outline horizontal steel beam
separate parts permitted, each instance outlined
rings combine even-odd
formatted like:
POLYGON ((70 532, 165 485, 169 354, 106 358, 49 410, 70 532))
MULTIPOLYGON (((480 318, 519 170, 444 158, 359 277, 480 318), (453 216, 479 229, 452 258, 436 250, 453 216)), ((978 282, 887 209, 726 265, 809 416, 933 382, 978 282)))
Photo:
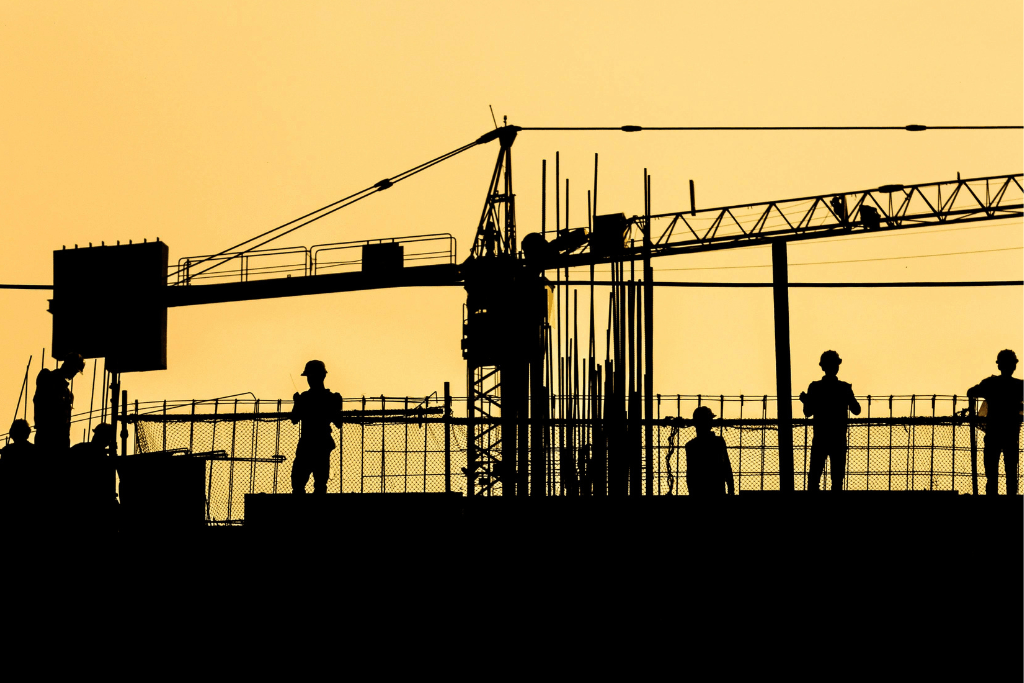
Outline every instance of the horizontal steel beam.
POLYGON ((406 287, 437 286, 457 285, 461 283, 460 267, 455 264, 438 264, 405 268, 388 273, 360 272, 340 273, 301 277, 278 278, 254 281, 200 285, 172 286, 167 288, 167 307, 175 307, 331 293, 406 287))

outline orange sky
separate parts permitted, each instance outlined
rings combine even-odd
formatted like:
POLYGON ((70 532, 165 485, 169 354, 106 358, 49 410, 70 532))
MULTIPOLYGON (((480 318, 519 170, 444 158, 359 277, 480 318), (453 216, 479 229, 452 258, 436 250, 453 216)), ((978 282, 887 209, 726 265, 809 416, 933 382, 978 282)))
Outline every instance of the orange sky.
MULTIPOLYGON (((171 259, 218 250, 467 142, 492 127, 488 105, 517 125, 787 125, 1020 124, 1024 119, 1024 18, 1020 1, 987 3, 982 11, 954 2, 770 3, 412 3, 39 3, 6 1, 0 14, 0 219, 7 246, 0 283, 50 283, 52 250, 68 244, 161 237, 170 247, 171 259)), ((652 174, 654 212, 688 207, 687 179, 694 178, 701 207, 973 176, 1024 170, 1021 132, 930 132, 920 133, 522 133, 514 149, 520 236, 540 228, 540 161, 561 150, 563 176, 573 182, 573 224, 584 223, 594 152, 601 153, 600 212, 641 213, 643 168, 652 174)), ((305 359, 322 358, 329 368, 328 386, 346 395, 428 395, 449 380, 460 394, 466 374, 459 347, 463 289, 384 291, 205 306, 169 312, 169 370, 125 376, 131 399, 200 398, 250 391, 263 398, 290 397, 305 359)), ((1022 289, 801 291, 791 293, 794 390, 818 377, 817 354, 834 347, 845 359, 841 375, 860 393, 959 393, 991 371, 999 348, 1024 349, 1022 289)), ((655 390, 662 393, 775 393, 770 290, 661 290, 657 293, 655 390)), ((1022 229, 1019 221, 946 232, 804 243, 790 246, 791 263, 1002 249, 984 254, 791 268, 791 280, 1022 279, 1022 229)), ((497 147, 481 147, 286 238, 281 247, 436 232, 456 235, 461 261, 469 248, 497 147)), ((0 415, 12 415, 26 360, 50 345, 50 320, 43 292, 0 291, 0 415)), ((768 249, 660 259, 657 279, 768 280, 771 269, 673 270, 770 264, 768 249)), ((131 310, 111 321, 130 330, 131 310)))

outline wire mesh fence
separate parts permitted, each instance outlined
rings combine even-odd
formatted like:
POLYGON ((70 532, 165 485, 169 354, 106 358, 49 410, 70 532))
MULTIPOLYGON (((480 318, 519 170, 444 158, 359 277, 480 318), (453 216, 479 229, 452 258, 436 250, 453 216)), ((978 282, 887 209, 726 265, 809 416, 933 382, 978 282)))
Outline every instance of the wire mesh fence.
MULTIPOLYGON (((291 492, 290 472, 302 427, 290 420, 291 401, 236 401, 183 402, 128 416, 135 426, 135 453, 178 451, 206 458, 206 515, 208 524, 237 524, 244 520, 244 494, 291 492)), ((328 493, 437 492, 449 490, 467 493, 467 420, 443 415, 442 401, 434 396, 423 399, 378 397, 345 400, 340 427, 331 426, 335 447, 331 454, 328 493)), ((843 487, 847 490, 918 490, 973 491, 970 422, 962 410, 964 399, 908 396, 862 399, 863 415, 850 419, 843 487)), ((778 426, 772 397, 678 396, 657 398, 658 413, 653 423, 653 495, 688 495, 684 444, 696 435, 690 422, 681 418, 697 405, 710 405, 720 415, 714 430, 726 440, 737 491, 779 490, 778 426)), ((569 479, 579 480, 591 447, 595 423, 587 420, 544 425, 546 495, 567 495, 569 479)), ((793 425, 795 484, 798 489, 808 488, 813 425, 799 418, 793 425)), ((984 493, 983 431, 976 431, 979 493, 984 493)), ((501 441, 500 424, 477 424, 495 444, 501 441)), ((831 488, 831 458, 822 477, 822 488, 831 488)), ((641 428, 633 444, 637 455, 644 451, 641 428)), ((1005 494, 1007 474, 1001 468, 998 492, 1005 494)), ((486 495, 500 495, 501 483, 486 490, 486 495)), ((642 464, 640 482, 646 481, 647 469, 642 464)), ((310 479, 304 491, 314 490, 310 479)), ((1009 473, 1020 482, 1019 471, 1009 473)))
MULTIPOLYGON (((236 524, 244 520, 244 495, 248 493, 283 493, 292 491, 291 470, 302 427, 291 421, 291 401, 234 401, 222 407, 219 402, 202 406, 177 406, 189 412, 161 412, 129 416, 135 425, 135 453, 178 451, 203 457, 207 460, 205 480, 207 505, 206 519, 209 524, 236 524)), ((346 399, 340 426, 330 426, 335 446, 331 454, 327 493, 435 492, 446 490, 445 422, 438 399, 346 399)), ((449 471, 465 468, 465 445, 457 430, 449 430, 449 471)), ((465 477, 450 478, 452 491, 465 491, 465 477)), ((313 478, 305 484, 305 492, 313 493, 313 478)))

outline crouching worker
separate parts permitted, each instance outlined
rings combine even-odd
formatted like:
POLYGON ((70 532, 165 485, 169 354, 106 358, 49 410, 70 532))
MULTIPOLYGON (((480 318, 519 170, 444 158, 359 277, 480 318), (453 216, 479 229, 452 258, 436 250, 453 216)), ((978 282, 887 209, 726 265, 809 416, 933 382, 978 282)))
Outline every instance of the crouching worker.
POLYGON ((314 477, 314 493, 326 493, 330 469, 330 455, 336 445, 331 435, 331 423, 341 427, 342 397, 324 387, 324 381, 327 373, 324 363, 318 360, 312 360, 306 363, 303 373, 310 387, 308 391, 295 394, 291 418, 293 424, 301 423, 301 430, 291 474, 292 493, 303 494, 310 475, 314 477))
POLYGON ((108 532, 116 528, 116 516, 118 505, 115 484, 115 460, 108 455, 108 449, 115 437, 115 427, 107 422, 94 426, 92 440, 73 446, 62 461, 62 482, 63 504, 68 508, 64 511, 70 526, 108 532))
POLYGON ((700 406, 694 410, 692 417, 697 434, 695 438, 685 444, 687 474, 686 478, 689 495, 706 498, 712 498, 727 495, 734 495, 734 479, 726 444, 723 438, 712 431, 712 422, 715 416, 711 409, 705 406, 700 406))

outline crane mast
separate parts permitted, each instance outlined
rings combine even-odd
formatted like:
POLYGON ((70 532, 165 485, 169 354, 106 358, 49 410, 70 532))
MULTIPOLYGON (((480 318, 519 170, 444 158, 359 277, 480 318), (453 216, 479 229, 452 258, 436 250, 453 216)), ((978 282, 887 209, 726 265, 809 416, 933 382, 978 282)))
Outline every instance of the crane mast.
POLYGON ((542 272, 519 257, 517 246, 511 148, 519 128, 508 125, 493 132, 501 144, 469 258, 460 267, 467 295, 461 350, 467 363, 467 490, 469 494, 499 492, 505 496, 524 495, 544 492, 543 431, 541 427, 547 404, 543 378, 547 328, 546 321, 547 291, 542 272), (534 463, 526 461, 532 452, 534 463))

